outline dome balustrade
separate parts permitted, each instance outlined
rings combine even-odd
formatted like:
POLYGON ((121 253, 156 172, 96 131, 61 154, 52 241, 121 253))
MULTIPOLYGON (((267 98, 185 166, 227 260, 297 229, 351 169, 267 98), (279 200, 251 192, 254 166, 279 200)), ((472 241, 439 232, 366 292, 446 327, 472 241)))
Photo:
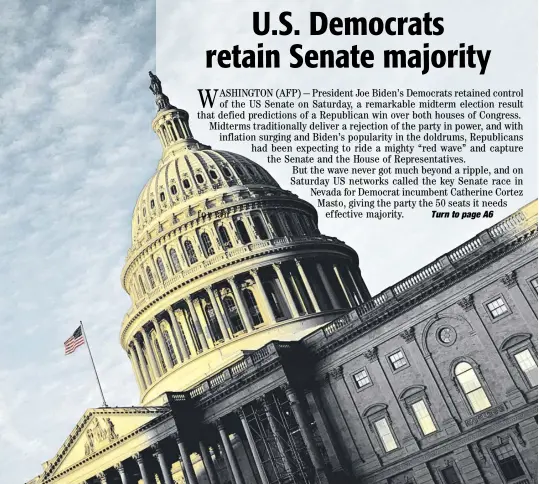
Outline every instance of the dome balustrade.
POLYGON ((281 187, 267 170, 243 156, 226 151, 214 150, 193 138, 187 112, 173 106, 161 91, 156 96, 158 112, 152 126, 162 144, 163 152, 155 173, 141 191, 133 213, 132 242, 122 273, 122 285, 131 296, 132 305, 124 318, 120 335, 121 344, 131 360, 144 404, 155 403, 165 391, 180 391, 206 378, 247 351, 256 350, 273 339, 292 340, 366 300, 370 296, 359 272, 357 254, 340 240, 320 234, 316 211, 312 205, 281 187))

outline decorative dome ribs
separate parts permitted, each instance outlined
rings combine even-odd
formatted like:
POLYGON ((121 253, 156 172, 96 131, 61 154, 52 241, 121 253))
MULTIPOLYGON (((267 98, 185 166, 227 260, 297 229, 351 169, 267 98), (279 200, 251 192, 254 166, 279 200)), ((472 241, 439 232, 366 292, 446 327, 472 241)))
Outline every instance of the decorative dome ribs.
POLYGON ((293 338, 295 333, 317 326, 367 299, 369 295, 357 266, 357 254, 338 239, 321 235, 318 229, 316 211, 310 204, 280 186, 266 170, 244 156, 226 151, 214 150, 192 138, 188 113, 173 106, 162 92, 160 81, 153 75, 151 84, 159 111, 151 125, 162 143, 163 153, 156 172, 141 191, 133 213, 132 242, 122 274, 122 284, 132 298, 132 306, 122 322, 121 342, 132 363, 144 403, 151 403, 165 391, 178 391, 217 370, 222 363, 242 351, 255 349, 274 338, 293 338))

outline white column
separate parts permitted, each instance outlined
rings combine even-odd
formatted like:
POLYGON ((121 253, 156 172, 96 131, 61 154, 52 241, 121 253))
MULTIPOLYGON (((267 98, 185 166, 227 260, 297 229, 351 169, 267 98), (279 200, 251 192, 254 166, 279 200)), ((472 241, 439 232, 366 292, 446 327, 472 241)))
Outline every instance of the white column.
POLYGON ((312 304, 314 308, 315 312, 320 312, 320 307, 316 299, 315 295, 306 275, 299 259, 295 259, 296 265, 301 278, 304 285, 306 289, 312 304))
POLYGON ((167 309, 171 322, 172 330, 173 335, 180 358, 180 361, 185 361, 188 357, 188 352, 183 339, 181 330, 173 308, 170 305, 167 309))
POLYGON ((220 329, 224 337, 225 341, 230 340, 230 336, 227 329, 224 319, 216 299, 212 286, 205 288, 208 295, 218 323, 220 329))
POLYGON ((100 480, 101 484, 108 484, 107 478, 105 473, 103 472, 101 472, 97 474, 96 477, 100 480))
POLYGON ((323 285, 330 299, 331 303, 333 309, 338 309, 340 305, 337 297, 328 279, 323 267, 320 263, 316 263, 316 267, 323 285))
POLYGON ((210 349, 214 347, 213 334, 209 325, 209 322, 206 317, 206 313, 203 309, 202 299, 198 298, 197 301, 198 304, 195 305, 195 311, 198 305, 198 310, 201 310, 197 313, 203 317, 198 318, 201 322, 201 326, 207 341, 208 346, 210 349))
POLYGON ((190 455, 185 445, 178 435, 176 438, 181 458, 183 465, 183 469, 185 473, 186 480, 188 484, 199 484, 191 461, 190 455))
POLYGON ((199 443, 200 454, 202 458, 203 462, 210 484, 219 484, 219 480, 217 476, 217 472, 214 465, 212 458, 205 443, 201 440, 199 443))
POLYGON ((120 476, 121 482, 123 484, 128 484, 128 479, 122 461, 114 466, 115 468, 118 472, 120 476))
POLYGON ((249 314, 245 306, 242 296, 234 278, 234 277, 227 279, 230 285, 233 292, 236 303, 237 308, 239 312, 246 330, 249 332, 253 331, 253 327, 250 318, 249 314))
POLYGON ((208 342, 207 344, 206 338, 201 326, 200 321, 196 312, 194 305, 192 301, 191 296, 189 296, 184 300, 186 300, 192 320, 202 346, 203 351, 209 349, 208 342))
POLYGON ((137 453, 133 456, 137 463, 138 464, 142 479, 144 484, 151 484, 148 473, 146 469, 142 454, 141 453, 137 453))
POLYGON ((191 332, 190 325, 188 319, 188 312, 182 310, 183 316, 179 322, 184 332, 190 352, 191 358, 197 354, 196 346, 191 332))
POLYGON ((160 378, 161 374, 159 367, 157 363, 157 359, 155 353, 154 348, 149 337, 144 328, 141 328, 141 331, 146 349, 146 352, 150 360, 150 365, 156 380, 159 376, 160 378))
POLYGON ((151 446, 154 451, 154 456, 158 461, 164 480, 164 484, 175 484, 172 478, 171 472, 169 467, 165 459, 163 452, 158 443, 151 446))
POLYGON ((288 304, 289 309, 293 318, 299 317, 299 313, 297 309, 285 278, 280 266, 280 263, 274 263, 273 266, 278 278, 284 294, 288 304))
POLYGON ((133 353, 133 352, 132 348, 127 351, 128 357, 132 365, 133 370, 135 374, 137 383, 139 387, 140 392, 144 391, 146 387, 140 369, 133 353))
POLYGON ((153 319, 152 322, 154 325, 156 332, 157 339, 166 365, 167 369, 172 369, 173 365, 172 361, 168 352, 168 348, 166 346, 163 335, 162 330, 159 323, 156 319, 153 319))
POLYGON ((263 302, 262 308, 261 309, 264 315, 264 320, 267 324, 277 321, 271 307, 269 300, 266 293, 261 279, 258 273, 258 269, 254 269, 250 271, 250 273, 254 280, 257 291, 259 295, 263 302))
POLYGON ((138 340, 134 336, 134 342, 135 348, 145 382, 148 388, 152 383, 152 379, 148 368, 144 360, 144 356, 142 348, 138 340))
POLYGON ((269 480, 268 478, 260 456, 253 436, 250 429, 248 422, 244 413, 242 409, 240 408, 237 413, 239 417, 249 444, 250 449, 254 459, 262 484, 270 484, 269 480))
POLYGON ((349 267, 347 267, 348 274, 351 281, 355 290, 357 305, 362 304, 363 300, 361 293, 354 277, 349 267))
POLYGON ((233 477, 235 484, 245 484, 237 459, 234 453, 232 445, 230 442, 228 434, 225 429, 221 421, 218 421, 217 426, 219 434, 220 435, 224 450, 232 471, 233 477))
POLYGON ((353 297, 350 293, 341 276, 337 265, 335 264, 334 263, 333 268, 336 276, 339 282, 344 293, 348 303, 350 307, 354 307, 355 306, 354 302, 353 297))

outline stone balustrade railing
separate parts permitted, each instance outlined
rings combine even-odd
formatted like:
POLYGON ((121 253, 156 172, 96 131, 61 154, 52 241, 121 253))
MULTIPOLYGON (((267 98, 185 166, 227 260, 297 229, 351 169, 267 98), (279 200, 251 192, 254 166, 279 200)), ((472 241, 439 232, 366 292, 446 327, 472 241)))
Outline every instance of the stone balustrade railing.
POLYGON ((205 272, 209 269, 218 267, 225 262, 230 262, 245 256, 247 254, 255 255, 270 248, 276 248, 290 245, 299 246, 316 242, 331 244, 336 244, 345 246, 345 243, 334 237, 330 237, 322 235, 308 235, 310 236, 286 237, 275 238, 273 239, 253 242, 249 244, 226 250, 221 249, 214 255, 206 259, 200 261, 178 272, 163 282, 156 284, 156 287, 138 299, 136 303, 132 305, 126 314, 124 320, 129 320, 152 301, 160 295, 192 278, 195 274, 205 272))

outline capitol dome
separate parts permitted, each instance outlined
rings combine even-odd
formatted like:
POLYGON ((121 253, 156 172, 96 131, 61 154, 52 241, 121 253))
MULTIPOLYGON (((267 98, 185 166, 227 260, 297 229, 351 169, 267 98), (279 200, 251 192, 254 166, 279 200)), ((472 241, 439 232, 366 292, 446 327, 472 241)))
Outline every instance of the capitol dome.
POLYGON ((121 344, 131 361, 144 405, 160 404, 166 391, 181 391, 192 388, 235 360, 273 340, 287 341, 297 339, 369 298, 369 294, 358 267, 358 257, 354 250, 336 238, 319 234, 316 211, 312 205, 280 187, 268 171, 244 156, 211 148, 197 141, 191 132, 188 113, 173 106, 163 92, 158 78, 150 73, 158 111, 151 126, 161 142, 163 151, 155 173, 142 189, 133 213, 132 241, 122 273, 122 284, 133 302, 123 320, 120 335, 121 344))

